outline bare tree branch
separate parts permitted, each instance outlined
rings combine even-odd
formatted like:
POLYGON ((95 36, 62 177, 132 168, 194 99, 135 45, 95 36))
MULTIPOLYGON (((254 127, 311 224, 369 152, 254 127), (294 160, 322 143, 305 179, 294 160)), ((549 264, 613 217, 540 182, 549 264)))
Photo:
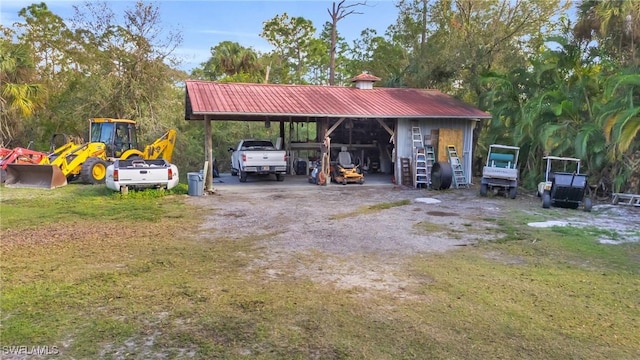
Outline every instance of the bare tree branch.
POLYGON ((345 5, 346 0, 342 0, 337 3, 333 2, 331 9, 326 9, 331 19, 332 26, 331 33, 330 56, 330 64, 329 68, 330 72, 329 81, 329 85, 335 85, 335 62, 337 38, 337 23, 341 20, 350 15, 357 14, 364 14, 354 9, 359 6, 367 6, 367 1, 357 2, 351 4, 345 5))

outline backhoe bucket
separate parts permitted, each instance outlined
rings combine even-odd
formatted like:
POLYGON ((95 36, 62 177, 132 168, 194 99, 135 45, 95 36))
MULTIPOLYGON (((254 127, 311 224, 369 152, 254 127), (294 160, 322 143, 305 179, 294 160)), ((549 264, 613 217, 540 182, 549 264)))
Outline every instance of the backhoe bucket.
POLYGON ((38 188, 51 189, 67 185, 67 179, 58 166, 52 165, 26 164, 8 164, 6 171, 7 171, 5 183, 5 187, 28 188, 38 188))

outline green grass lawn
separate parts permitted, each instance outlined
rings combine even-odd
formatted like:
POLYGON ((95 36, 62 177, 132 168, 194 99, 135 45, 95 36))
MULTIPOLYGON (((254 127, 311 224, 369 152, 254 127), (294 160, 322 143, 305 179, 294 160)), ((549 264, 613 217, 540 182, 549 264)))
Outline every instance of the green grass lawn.
MULTIPOLYGON (((598 229, 532 229, 503 220, 504 241, 482 243, 439 254, 417 254, 406 258, 405 272, 413 281, 402 298, 386 292, 345 289, 294 276, 270 280, 249 265, 261 251, 261 236, 241 238, 210 237, 199 227, 204 218, 200 209, 186 205, 184 195, 148 193, 124 197, 99 187, 72 185, 51 191, 0 188, 1 272, 2 289, 0 297, 1 346, 57 346, 63 359, 125 358, 130 359, 168 358, 351 359, 640 359, 640 244, 602 245, 597 242, 598 229)), ((298 257, 282 267, 295 267, 310 259, 298 257)), ((353 211, 379 211, 405 203, 394 203, 379 208, 353 211)), ((425 222, 417 227, 431 229, 425 222)))

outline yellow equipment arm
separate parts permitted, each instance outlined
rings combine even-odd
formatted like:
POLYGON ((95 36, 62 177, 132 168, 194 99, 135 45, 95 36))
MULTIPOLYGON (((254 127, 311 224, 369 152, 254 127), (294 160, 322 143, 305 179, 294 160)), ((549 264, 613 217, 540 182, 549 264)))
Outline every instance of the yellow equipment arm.
POLYGON ((177 134, 176 130, 171 129, 158 139, 151 144, 146 146, 143 151, 143 159, 156 159, 161 158, 171 162, 177 134))

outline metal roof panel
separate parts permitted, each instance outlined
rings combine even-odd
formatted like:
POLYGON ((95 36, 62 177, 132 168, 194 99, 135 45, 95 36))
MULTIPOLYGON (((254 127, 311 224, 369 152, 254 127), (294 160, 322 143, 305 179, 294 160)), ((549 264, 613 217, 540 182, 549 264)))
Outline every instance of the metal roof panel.
POLYGON ((306 85, 255 84, 241 83, 223 83, 194 80, 186 80, 188 102, 192 105, 186 116, 188 120, 190 114, 227 115, 262 115, 267 116, 271 114, 281 116, 338 116, 372 118, 376 117, 399 118, 410 117, 439 118, 468 118, 472 119, 491 118, 489 114, 444 93, 434 90, 399 88, 388 88, 358 89, 354 87, 306 85))

